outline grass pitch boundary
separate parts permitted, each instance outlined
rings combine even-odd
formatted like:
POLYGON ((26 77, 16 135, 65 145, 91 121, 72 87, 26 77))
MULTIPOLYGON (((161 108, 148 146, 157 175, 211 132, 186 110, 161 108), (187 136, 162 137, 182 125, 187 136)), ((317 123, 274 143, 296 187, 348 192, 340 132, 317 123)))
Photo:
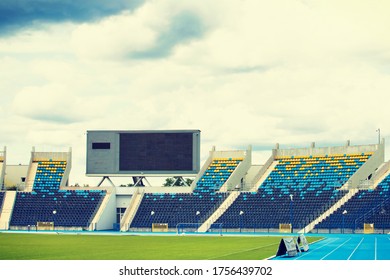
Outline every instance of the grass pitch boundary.
POLYGON ((275 254, 280 240, 284 236, 254 235, 225 235, 221 236, 209 234, 202 235, 152 234, 123 234, 112 232, 85 233, 57 232, 40 232, 36 233, 20 232, 0 233, 0 259, 7 260, 31 260, 35 259, 48 260, 219 260, 259 260, 266 259, 275 254))

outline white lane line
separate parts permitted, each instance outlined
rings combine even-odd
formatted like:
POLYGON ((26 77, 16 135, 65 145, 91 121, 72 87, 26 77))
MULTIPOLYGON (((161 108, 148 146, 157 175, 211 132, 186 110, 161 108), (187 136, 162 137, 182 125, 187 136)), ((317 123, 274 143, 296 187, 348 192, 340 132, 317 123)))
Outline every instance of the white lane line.
POLYGON ((323 260, 324 259, 338 249, 350 240, 352 239, 350 237, 349 239, 345 241, 345 242, 341 244, 329 253, 322 258, 320 259, 323 260))
POLYGON ((364 238, 364 236, 359 243, 355 248, 351 254, 348 258, 347 260, 351 260, 350 259, 355 252, 361 244, 363 242, 364 238))
POLYGON ((296 258, 295 260, 300 259, 300 258, 308 255, 311 254, 311 253, 316 251, 334 242, 339 239, 337 238, 330 238, 326 241, 330 241, 321 246, 313 250, 309 250, 307 253, 296 258))

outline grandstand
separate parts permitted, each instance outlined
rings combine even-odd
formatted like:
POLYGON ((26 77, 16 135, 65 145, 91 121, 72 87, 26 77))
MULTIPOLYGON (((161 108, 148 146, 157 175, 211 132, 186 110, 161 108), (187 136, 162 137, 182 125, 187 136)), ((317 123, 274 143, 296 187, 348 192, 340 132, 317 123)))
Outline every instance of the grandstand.
POLYGON ((5 192, 2 208, 2 213, 9 213, 0 219, 2 228, 7 229, 39 229, 40 224, 46 225, 50 224, 52 228, 61 229, 75 229, 77 230, 88 229, 106 194, 106 191, 102 189, 96 190, 90 190, 74 189, 66 187, 71 167, 71 151, 56 153, 36 152, 33 150, 27 175, 25 189, 17 192, 11 191, 5 192))
MULTIPOLYGON (((107 187, 81 187, 68 185, 71 168, 71 149, 67 152, 32 152, 24 185, 16 191, 0 191, 0 229, 25 230, 29 229, 84 230, 151 231, 177 231, 179 226, 199 233, 213 231, 217 228, 229 232, 286 232, 364 232, 364 225, 369 223, 375 232, 385 233, 390 231, 390 163, 384 161, 384 141, 377 144, 352 146, 349 141, 344 146, 324 147, 316 147, 314 142, 307 148, 280 149, 278 143, 265 164, 252 164, 252 146, 244 150, 218 151, 213 147, 204 163, 195 175, 191 185, 179 187, 147 186, 118 187, 113 184, 107 187)), ((0 155, 1 179, 4 183, 6 149, 0 155)), ((110 145, 106 145, 105 149, 96 151, 103 154, 110 145)))
POLYGON ((6 155, 6 149, 4 146, 4 151, 0 151, 0 190, 3 190, 4 188, 4 181, 5 173, 6 155))
POLYGON ((298 156, 275 156, 276 165, 270 174, 255 192, 241 193, 238 199, 218 221, 231 228, 239 227, 250 228, 279 228, 279 224, 289 224, 302 228, 314 219, 327 208, 334 204, 347 193, 342 187, 348 180, 370 157, 371 153, 363 154, 335 154, 318 156, 314 155, 298 156), (242 217, 236 219, 240 212, 242 217))
POLYGON ((132 220, 126 221, 130 228, 150 228, 152 223, 165 223, 172 229, 176 229, 178 224, 183 223, 201 224, 205 222, 214 211, 229 197, 227 192, 219 191, 229 182, 234 182, 234 173, 240 172, 239 166, 247 164, 249 158, 244 160, 246 152, 242 151, 233 152, 228 155, 232 157, 227 157, 225 153, 213 150, 210 154, 210 156, 201 173, 193 182, 190 193, 174 193, 170 194, 158 193, 145 193, 141 202, 132 220))

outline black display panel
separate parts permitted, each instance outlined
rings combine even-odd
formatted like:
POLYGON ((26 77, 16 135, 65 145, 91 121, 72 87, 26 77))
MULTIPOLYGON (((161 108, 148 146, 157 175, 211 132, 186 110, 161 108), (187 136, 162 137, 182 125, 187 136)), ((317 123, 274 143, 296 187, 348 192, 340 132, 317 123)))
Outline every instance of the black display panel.
POLYGON ((102 143, 98 142, 100 143, 92 143, 92 149, 110 149, 111 145, 111 143, 104 142, 102 143))
POLYGON ((176 133, 172 132, 162 133, 161 132, 155 133, 136 133, 119 133, 119 171, 138 171, 142 172, 147 171, 164 171, 168 172, 173 171, 189 171, 194 170, 194 153, 193 133, 176 133))
POLYGON ((200 169, 200 130, 96 130, 92 131, 87 131, 87 145, 86 176, 143 176, 147 175, 152 176, 185 176, 197 174, 200 169))

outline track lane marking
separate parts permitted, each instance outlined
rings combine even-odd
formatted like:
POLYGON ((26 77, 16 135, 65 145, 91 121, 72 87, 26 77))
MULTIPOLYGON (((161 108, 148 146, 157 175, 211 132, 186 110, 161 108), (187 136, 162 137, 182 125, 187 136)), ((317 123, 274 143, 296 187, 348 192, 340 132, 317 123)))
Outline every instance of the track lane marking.
POLYGON ((327 254, 322 258, 320 259, 323 260, 324 259, 335 251, 341 247, 346 243, 352 239, 353 238, 351 238, 347 239, 344 243, 341 244, 329 253, 327 254))
POLYGON ((326 243, 320 247, 317 248, 313 250, 310 250, 307 254, 303 255, 300 256, 293 260, 295 260, 302 258, 300 257, 306 256, 312 253, 313 252, 314 252, 332 243, 339 239, 340 238, 328 238, 328 241, 330 241, 326 243))
POLYGON ((347 259, 347 260, 351 260, 350 259, 355 252, 361 244, 363 242, 364 238, 364 236, 359 243, 355 248, 351 254, 347 259))

